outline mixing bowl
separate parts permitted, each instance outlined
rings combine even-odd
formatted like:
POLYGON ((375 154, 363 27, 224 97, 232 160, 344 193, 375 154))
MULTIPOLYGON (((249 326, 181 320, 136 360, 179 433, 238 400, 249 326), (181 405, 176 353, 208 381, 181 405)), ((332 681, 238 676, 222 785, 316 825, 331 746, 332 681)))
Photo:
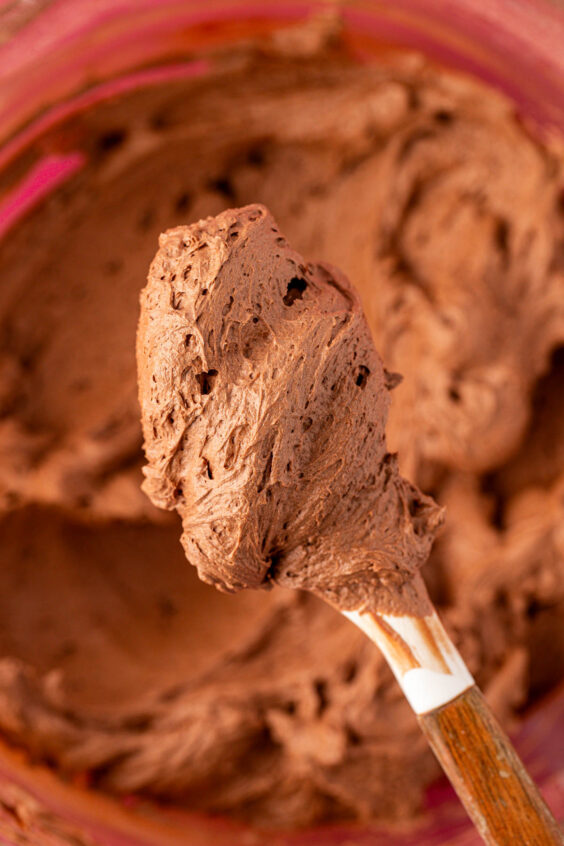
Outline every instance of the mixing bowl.
MULTIPOLYGON (((192 2, 185 0, 41 0, 27 2, 0 3, 0 236, 8 240, 20 221, 78 175, 92 153, 82 138, 72 133, 72 116, 89 111, 117 96, 138 89, 165 86, 178 79, 205 77, 212 72, 212 51, 251 37, 258 38, 319 13, 339 13, 348 50, 361 63, 374 61, 396 47, 420 50, 436 61, 474 75, 503 90, 514 102, 523 121, 546 138, 564 127, 564 6, 541 0, 492 0, 487 5, 468 0, 397 0, 393 3, 365 0, 354 2, 192 2)), ((429 789, 422 814, 402 827, 338 825, 295 833, 263 833, 227 820, 210 818, 132 797, 117 799, 89 792, 86 778, 62 782, 48 768, 32 762, 27 755, 4 744, 0 749, 0 833, 6 843, 21 842, 14 832, 24 832, 29 843, 54 844, 70 842, 108 846, 165 846, 179 843, 290 846, 321 844, 471 844, 479 842, 449 786, 441 781, 429 789)), ((562 688, 545 697, 526 717, 514 741, 557 816, 564 816, 564 692, 562 688)))

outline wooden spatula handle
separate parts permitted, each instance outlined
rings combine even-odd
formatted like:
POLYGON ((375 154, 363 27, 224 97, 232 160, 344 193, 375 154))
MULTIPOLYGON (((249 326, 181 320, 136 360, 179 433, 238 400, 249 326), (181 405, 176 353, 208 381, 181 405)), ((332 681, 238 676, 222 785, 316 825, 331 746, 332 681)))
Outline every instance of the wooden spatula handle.
POLYGON ((427 597, 425 586, 418 576, 411 585, 412 595, 416 594, 420 605, 428 609, 421 617, 407 606, 404 613, 376 613, 363 609, 342 612, 353 622, 381 649, 412 708, 437 758, 484 841, 492 846, 564 846, 564 835, 525 769, 517 754, 493 715, 427 597))
POLYGON ((452 701, 428 713, 419 715, 418 720, 435 754, 468 813, 485 842, 494 846, 551 846, 564 844, 564 835, 528 774, 513 747, 491 712, 480 690, 473 685, 452 701))

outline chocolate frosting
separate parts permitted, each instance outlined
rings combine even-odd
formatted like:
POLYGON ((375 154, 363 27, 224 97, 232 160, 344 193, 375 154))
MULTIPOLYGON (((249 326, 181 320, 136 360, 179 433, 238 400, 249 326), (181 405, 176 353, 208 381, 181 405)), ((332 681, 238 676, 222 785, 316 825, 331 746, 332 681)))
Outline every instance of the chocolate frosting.
MULTIPOLYGON (((403 473, 447 508, 446 521, 422 573, 464 658, 504 725, 561 680, 564 663, 564 428, 564 235, 562 150, 535 136, 516 118, 514 105, 494 90, 410 54, 385 54, 378 63, 354 61, 335 30, 313 22, 308 32, 293 31, 205 56, 214 73, 130 92, 83 112, 41 141, 40 154, 79 143, 89 164, 3 238, 0 331, 0 729, 14 742, 71 776, 87 771, 86 783, 116 792, 149 794, 194 809, 227 814, 266 826, 292 826, 343 818, 408 820, 421 809, 423 790, 439 769, 382 656, 355 626, 309 592, 249 590, 226 596, 201 581, 182 553, 177 514, 154 507, 141 489, 143 456, 134 349, 139 295, 161 231, 254 201, 265 203, 300 254, 342 267, 359 292, 376 347, 404 380, 393 392, 386 437, 403 473)), ((24 165, 19 161, 10 178, 15 185, 24 165)))
POLYGON ((390 389, 398 378, 386 372, 375 349, 358 298, 344 274, 328 265, 308 263, 288 245, 265 206, 252 205, 164 233, 143 293, 137 348, 140 399, 147 460, 144 488, 156 506, 178 510, 182 517, 184 550, 204 580, 228 591, 275 583, 311 590, 343 609, 393 607, 397 596, 427 557, 442 510, 399 475, 396 458, 386 450, 385 431, 390 389))

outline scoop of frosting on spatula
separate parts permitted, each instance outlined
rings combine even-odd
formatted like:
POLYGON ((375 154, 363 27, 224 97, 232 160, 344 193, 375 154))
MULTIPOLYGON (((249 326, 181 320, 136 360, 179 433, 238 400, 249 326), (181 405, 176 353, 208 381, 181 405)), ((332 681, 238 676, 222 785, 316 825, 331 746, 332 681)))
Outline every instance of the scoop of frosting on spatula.
POLYGON ((252 205, 165 232, 150 270, 142 301, 137 347, 141 407, 147 462, 144 489, 156 505, 180 512, 183 528, 182 541, 188 560, 197 567, 201 578, 227 591, 278 584, 313 591, 341 609, 395 610, 409 594, 410 581, 426 559, 442 513, 435 503, 400 476, 395 456, 386 451, 385 428, 391 390, 399 377, 385 370, 374 345, 357 295, 344 274, 327 264, 307 262, 289 246, 265 206, 252 205))

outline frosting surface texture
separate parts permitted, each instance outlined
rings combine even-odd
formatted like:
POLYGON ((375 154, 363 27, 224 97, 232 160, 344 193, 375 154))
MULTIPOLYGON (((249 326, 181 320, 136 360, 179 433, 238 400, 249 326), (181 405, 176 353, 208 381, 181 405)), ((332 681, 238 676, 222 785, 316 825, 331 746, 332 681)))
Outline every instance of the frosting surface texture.
MULTIPOLYGON (((335 29, 316 22, 305 31, 291 30, 209 55, 210 75, 131 91, 74 116, 43 139, 35 154, 79 147, 88 163, 1 241, 0 330, 0 730, 16 744, 69 776, 85 773, 91 786, 124 794, 135 792, 269 826, 303 825, 331 819, 405 819, 417 813, 438 768, 383 659, 360 631, 317 597, 278 587, 223 596, 185 563, 178 515, 154 507, 141 489, 143 458, 135 356, 140 294, 162 231, 253 203, 265 204, 298 254, 342 268, 359 295, 375 346, 389 369, 404 376, 391 393, 386 440, 404 475, 446 508, 445 522, 422 573, 453 639, 505 728, 562 680, 564 663, 564 257, 563 160, 561 148, 534 136, 498 92, 412 54, 381 55, 377 62, 359 63, 335 29)), ((252 302, 243 325, 251 335, 253 356, 260 359, 260 315, 252 302)), ((350 314, 356 309, 329 284, 325 309, 350 314)), ((280 313, 296 329, 312 288, 280 313)), ((375 364, 364 390, 346 382, 361 404, 381 372, 375 364)), ((253 371, 238 339, 239 380, 253 371)), ((189 485, 213 489, 202 468, 189 485)), ((27 165, 20 162, 5 178, 16 184, 27 165)), ((219 442, 216 463, 211 474, 227 473, 219 442)), ((201 409, 215 396, 194 385, 201 409)), ((261 582, 265 557, 247 575, 261 582)), ((162 426, 173 445, 176 421, 162 426)), ((277 486, 285 479, 285 465, 276 465, 277 486)), ((211 357, 198 373, 215 368, 211 357)))
POLYGON ((399 475, 396 458, 386 451, 385 431, 390 387, 399 379, 385 371, 375 348, 357 296, 344 274, 326 264, 310 265, 288 245, 267 208, 256 204, 164 233, 143 294, 137 349, 143 426, 148 463, 144 488, 156 505, 177 509, 183 518, 183 548, 204 579, 228 591, 277 583, 311 590, 341 608, 394 608, 403 587, 426 559, 441 512, 436 506, 399 475))

